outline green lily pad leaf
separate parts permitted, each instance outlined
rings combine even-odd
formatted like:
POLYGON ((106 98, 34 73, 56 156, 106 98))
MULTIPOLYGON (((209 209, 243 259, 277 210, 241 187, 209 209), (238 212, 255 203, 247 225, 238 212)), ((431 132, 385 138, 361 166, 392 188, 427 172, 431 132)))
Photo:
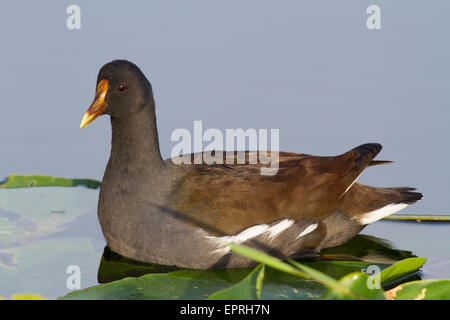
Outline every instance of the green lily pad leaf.
POLYGON ((398 261, 416 256, 409 251, 401 250, 396 249, 389 241, 371 236, 359 234, 347 242, 339 246, 322 250, 320 254, 322 259, 356 261, 366 262, 370 264, 378 264, 391 265, 398 261))
POLYGON ((418 257, 419 258, 409 258, 396 263, 389 267, 388 267, 380 272, 380 280, 381 284, 386 284, 400 278, 417 271, 421 268, 427 259, 418 257))
POLYGON ((234 286, 224 289, 213 294, 207 299, 212 300, 253 300, 260 299, 261 294, 261 290, 264 277, 264 273, 265 269, 264 265, 259 265, 245 278, 234 286))
POLYGON ((138 277, 152 273, 166 273, 180 269, 176 267, 154 264, 137 261, 124 257, 112 251, 109 246, 105 246, 98 271, 98 283, 107 283, 129 277, 138 277))
POLYGON ((350 273, 355 272, 364 272, 369 266, 373 265, 377 266, 382 270, 388 267, 390 265, 382 264, 376 264, 364 262, 357 261, 321 260, 316 261, 308 261, 302 262, 302 264, 322 272, 335 279, 338 279, 350 273))
MULTIPOLYGON (((106 247, 101 261, 98 273, 98 278, 100 283, 105 283, 129 277, 136 277, 145 274, 167 272, 173 269, 178 270, 168 273, 171 277, 175 278, 211 281, 216 282, 218 281, 224 284, 225 289, 241 281, 251 273, 252 269, 248 268, 242 269, 202 270, 182 270, 172 266, 168 266, 138 262, 121 256, 111 251, 109 247, 106 247)), ((281 272, 271 268, 265 268, 264 287, 261 293, 261 299, 317 299, 325 292, 326 287, 314 281, 304 279, 281 272)), ((205 282, 207 286, 209 282, 205 282)))
MULTIPOLYGON (((156 273, 165 273, 175 269, 176 271, 170 272, 169 275, 175 278, 190 279, 212 281, 220 281, 226 283, 226 287, 236 284, 249 275, 252 270, 251 268, 239 269, 207 270, 183 270, 172 266, 168 266, 139 262, 123 257, 112 251, 109 247, 105 247, 104 253, 101 261, 98 273, 98 279, 100 283, 105 283, 122 279, 126 277, 137 277, 145 274, 156 273)), ((264 288, 261 293, 261 299, 310 299, 319 298, 326 289, 323 285, 313 281, 300 278, 281 272, 271 268, 265 268, 264 288)))
POLYGON ((248 247, 235 244, 229 244, 230 248, 235 252, 243 256, 253 260, 271 267, 275 269, 286 273, 304 278, 308 278, 308 275, 304 273, 299 270, 275 257, 269 255, 257 250, 248 247))
MULTIPOLYGON (((195 270, 181 269, 175 266, 170 266, 138 261, 124 257, 111 250, 109 246, 105 246, 98 273, 99 283, 106 283, 122 279, 126 277, 136 277, 151 273, 165 273, 169 272, 174 277, 210 280, 221 280, 229 282, 238 282, 245 278, 251 272, 251 268, 233 269, 201 270, 195 270)), ((307 261, 303 264, 328 274, 335 278, 339 278, 346 274, 364 269, 370 264, 356 261, 324 261, 307 261)), ((287 274, 276 272, 273 268, 266 272, 265 281, 272 281, 277 282, 281 281, 281 274, 284 278, 287 274)), ((388 265, 380 265, 383 270, 388 265)))
POLYGON ((199 279, 216 281, 217 280, 229 282, 236 283, 243 280, 247 276, 248 276, 252 269, 246 268, 241 269, 229 269, 207 270, 182 270, 171 272, 171 276, 181 278, 199 279))
MULTIPOLYGON (((239 283, 244 283, 246 279, 251 278, 252 269, 202 270, 181 270, 173 266, 167 266, 138 262, 118 255, 106 247, 100 264, 98 276, 99 280, 107 282, 126 277, 136 277, 145 274, 150 277, 147 281, 136 283, 129 283, 129 278, 109 283, 114 284, 113 291, 122 285, 122 281, 127 281, 125 286, 128 291, 123 293, 120 297, 126 299, 175 299, 182 298, 203 299, 220 290, 227 292, 228 289, 239 287, 239 283), (166 272, 176 270, 167 274, 153 274, 157 272, 166 272), (155 292, 155 285, 161 292, 155 292), (162 280, 167 278, 167 284, 162 280), (162 292, 168 290, 167 295, 162 292), (193 287, 186 285, 191 283, 193 287), (199 290, 193 290, 194 286, 199 290), (141 287, 138 292, 137 286, 141 287), (177 278, 181 282, 176 282, 177 278)), ((302 268, 298 270, 299 264, 291 261, 291 265, 275 258, 262 254, 267 267, 264 273, 264 285, 260 293, 260 299, 320 299, 328 289, 324 283, 338 288, 336 292, 341 292, 340 298, 359 299, 368 297, 351 293, 349 288, 345 288, 336 280, 320 271, 334 270, 334 274, 347 274, 367 267, 368 263, 356 261, 307 261, 301 264, 302 268), (321 284, 315 279, 320 277, 321 284)), ((103 284, 86 290, 94 290, 87 292, 81 290, 64 297, 74 299, 96 298, 114 299, 113 293, 104 292, 103 284)), ((380 267, 386 268, 385 264, 380 267)))
POLYGON ((393 214, 382 219, 386 220, 403 221, 420 222, 450 222, 450 215, 431 215, 411 214, 393 214))
POLYGON ((425 280, 408 282, 400 285, 390 290, 385 292, 386 298, 390 300, 450 300, 450 280, 449 279, 445 280, 425 280))
POLYGON ((50 187, 46 188, 6 189, 0 189, 0 249, 27 245, 37 240, 63 230, 67 229, 70 223, 79 217, 89 212, 94 214, 98 199, 98 191, 85 188, 69 188, 50 187))
POLYGON ((352 296, 351 292, 340 286, 338 282, 333 278, 324 273, 321 272, 306 265, 298 263, 297 261, 289 260, 289 263, 293 265, 299 269, 300 270, 307 274, 310 279, 313 279, 322 284, 328 287, 341 292, 344 294, 352 296))
MULTIPOLYGON (((338 281, 340 285, 346 287, 350 291, 361 299, 380 300, 386 299, 382 290, 378 288, 371 288, 369 285, 370 282, 369 275, 360 272, 356 272, 347 275, 343 277, 338 281)), ((324 294, 323 299, 330 300, 345 300, 354 299, 354 298, 332 288, 324 294)))
POLYGON ((290 260, 291 265, 284 262, 276 258, 254 249, 236 244, 229 244, 230 248, 235 252, 256 261, 267 265, 273 268, 286 273, 303 278, 316 281, 341 293, 352 297, 357 298, 355 295, 344 286, 342 286, 339 282, 325 274, 306 266, 302 265, 296 261, 290 260))
POLYGON ((30 292, 40 294, 46 297, 53 298, 66 294, 69 290, 66 285, 67 278, 71 275, 67 273, 68 266, 73 265, 79 266, 81 271, 81 286, 88 286, 97 284, 96 277, 97 272, 96 267, 100 258, 100 254, 95 252, 91 244, 91 240, 87 238, 60 238, 54 239, 39 240, 31 246, 8 248, 14 255, 15 265, 8 265, 0 264, 0 296, 7 297, 19 292, 24 293, 30 292))
MULTIPOLYGON (((71 293, 63 298, 68 299, 203 299, 220 290, 226 289, 242 280, 251 273, 251 269, 230 269, 228 270, 182 270, 164 274, 149 274, 136 278, 127 278, 71 293), (131 279, 142 279, 136 282, 131 279)), ((326 291, 326 287, 314 281, 300 278, 266 267, 264 285, 260 294, 260 299, 275 299, 279 300, 292 299, 318 299, 326 291)))
POLYGON ((169 274, 150 274, 136 278, 128 278, 72 292, 60 299, 92 300, 101 300, 105 299, 112 300, 120 300, 165 299, 181 299, 198 300, 207 298, 213 293, 228 287, 228 283, 224 281, 211 281, 179 278, 173 277, 169 274))
POLYGON ((18 188, 41 187, 56 186, 63 187, 67 187, 84 186, 90 188, 96 189, 100 187, 101 182, 91 179, 74 179, 58 177, 47 176, 39 175, 18 175, 12 174, 8 177, 4 179, 6 180, 0 182, 0 188, 18 188))
MULTIPOLYGON (((293 299, 300 300, 318 299, 326 291, 326 287, 315 281, 288 274, 266 266, 264 274, 264 285, 261 292, 261 299, 275 299, 280 300, 293 299)), ((193 279, 200 279, 218 281, 227 281, 228 285, 242 281, 252 270, 247 268, 245 269, 206 270, 183 270, 170 273, 171 276, 180 278, 193 279)))
MULTIPOLYGON (((312 279, 320 277, 320 273, 311 277, 307 272, 321 272, 326 278, 325 282, 335 284, 336 280, 348 274, 366 269, 371 263, 359 261, 311 260, 301 261, 305 271, 309 267, 306 273, 294 266, 295 262, 291 261, 291 265, 272 257, 264 255, 263 259, 269 258, 269 260, 257 260, 267 266, 264 277, 264 285, 260 295, 262 299, 318 299, 328 290, 327 286, 312 279), (299 278, 299 272, 303 276, 299 278)), ((219 282, 223 284, 226 289, 242 281, 251 273, 251 269, 202 270, 182 270, 175 267, 139 262, 121 256, 106 247, 99 267, 98 278, 100 283, 104 283, 122 279, 126 277, 138 277, 145 274, 164 273, 169 272, 170 277, 188 280, 205 280, 204 285, 208 286, 209 282, 215 283, 219 282)), ((375 237, 376 241, 366 241, 370 244, 374 243, 377 248, 384 242, 375 237)), ((381 270, 387 268, 388 264, 377 264, 381 270)), ((358 296, 353 296, 349 293, 351 298, 358 298, 358 296)), ((395 249, 388 248, 388 249, 396 253, 395 249)), ((344 288, 344 292, 349 290, 344 288)))

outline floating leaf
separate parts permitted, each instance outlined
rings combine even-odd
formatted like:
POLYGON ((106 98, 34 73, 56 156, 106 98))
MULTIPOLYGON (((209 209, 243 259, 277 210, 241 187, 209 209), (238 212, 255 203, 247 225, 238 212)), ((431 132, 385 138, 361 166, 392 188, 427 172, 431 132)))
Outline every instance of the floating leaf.
MULTIPOLYGON (((99 283, 105 283, 121 279, 127 277, 135 277, 151 273, 165 273, 173 270, 177 270, 170 273, 172 277, 201 280, 222 281, 228 282, 229 286, 238 283, 251 273, 251 269, 197 270, 182 270, 172 266, 167 266, 136 261, 123 257, 116 253, 106 246, 100 264, 98 275, 99 283)), ((266 268, 264 279, 264 288, 261 294, 262 298, 267 299, 310 299, 319 298, 325 292, 326 287, 314 281, 302 278, 281 272, 271 268, 266 268)), ((364 262, 350 261, 331 261, 322 260, 318 261, 304 261, 302 264, 323 272, 330 276, 338 279, 347 274, 367 268, 369 264, 364 262)), ((385 265, 378 265, 382 269, 388 266, 385 265)))
POLYGON ((18 188, 39 187, 56 186, 63 187, 67 187, 84 186, 90 188, 96 189, 100 187, 101 182, 91 179, 74 179, 58 177, 47 176, 41 175, 20 175, 12 174, 0 183, 0 188, 18 188))
POLYGON ((374 265, 378 266, 382 270, 389 266, 385 264, 376 264, 364 262, 357 261, 321 260, 315 261, 302 261, 302 264, 310 267, 322 272, 335 279, 339 279, 345 275, 354 272, 364 272, 369 266, 374 265))
POLYGON ((230 284, 224 281, 211 281, 179 278, 173 277, 169 274, 149 274, 144 276, 136 278, 126 278, 121 280, 108 283, 73 292, 60 299, 91 300, 119 300, 164 299, 184 299, 195 300, 204 299, 213 293, 225 288, 230 284))
MULTIPOLYGON (((203 299, 211 295, 217 299, 243 299, 251 294, 255 295, 256 285, 258 277, 249 269, 232 269, 230 270, 180 270, 165 274, 148 274, 139 278, 128 278, 74 292, 64 297, 64 299, 196 299, 203 299), (248 282, 254 281, 251 286, 248 282)), ((253 249, 240 246, 232 245, 234 251, 239 251, 256 260, 269 266, 264 273, 264 285, 259 294, 262 299, 317 299, 323 296, 327 299, 383 299, 384 295, 380 289, 369 289, 370 276, 358 272, 356 278, 344 276, 339 282, 317 270, 314 266, 325 266, 329 264, 335 267, 341 265, 348 270, 358 270, 367 265, 366 263, 350 261, 332 261, 306 262, 302 264, 295 261, 290 261, 291 265, 253 249), (326 286, 330 286, 332 289, 325 296, 324 293, 328 291, 326 286)), ((109 259, 108 263, 112 263, 108 268, 113 272, 113 266, 119 266, 119 269, 125 270, 124 274, 152 271, 164 266, 148 264, 135 261, 115 255, 105 250, 109 259), (137 267, 134 271, 133 266, 137 267)))
POLYGON ((241 281, 235 285, 217 292, 211 295, 208 299, 213 300, 253 300, 260 299, 262 285, 264 277, 264 265, 259 265, 245 278, 241 281))
POLYGON ((289 260, 289 264, 290 263, 299 269, 306 274, 307 274, 310 279, 313 279, 318 282, 328 287, 343 293, 343 294, 352 296, 353 298, 357 298, 356 297, 352 295, 348 288, 342 287, 339 285, 338 281, 337 281, 326 274, 305 265, 303 265, 297 262, 298 261, 289 260))
POLYGON ((403 221, 422 222, 450 222, 450 215, 431 215, 411 214, 392 214, 382 219, 387 220, 403 221))
POLYGON ((105 246, 98 271, 98 279, 99 283, 106 283, 122 279, 126 277, 137 277, 152 273, 166 273, 172 271, 178 270, 180 269, 174 266, 169 266, 140 262, 124 257, 112 251, 109 246, 105 246))
POLYGON ((347 242, 339 246, 325 249, 321 251, 321 257, 325 259, 342 260, 349 260, 365 262, 372 264, 381 264, 390 265, 398 261, 415 256, 410 251, 400 250, 396 249, 389 241, 371 236, 359 234, 347 242))
POLYGON ((417 271, 421 268, 426 261, 426 258, 422 258, 410 258, 400 261, 385 269, 380 272, 380 280, 382 284, 386 284, 400 278, 417 271))
POLYGON ((95 211, 98 200, 98 191, 79 187, 67 189, 67 188, 50 187, 46 188, 6 189, 0 189, 0 248, 14 247, 27 245, 37 240, 68 228, 70 223, 85 214, 91 214, 96 217, 95 211))
POLYGON ((230 244, 231 249, 235 252, 260 263, 262 263, 280 271, 285 272, 300 277, 316 281, 322 284, 342 293, 342 294, 357 298, 354 294, 345 287, 340 285, 337 281, 326 275, 318 271, 291 260, 290 263, 296 266, 296 268, 276 258, 254 249, 236 244, 230 244))
POLYGON ((386 298, 390 300, 450 300, 450 280, 423 280, 419 281, 414 281, 405 283, 385 292, 386 298))
MULTIPOLYGON (((195 296, 194 299, 206 298, 206 296, 221 289, 229 288, 245 278, 251 273, 251 269, 227 269, 225 270, 181 270, 175 271, 163 276, 170 276, 168 284, 169 288, 165 288, 162 279, 159 287, 162 291, 167 290, 174 292, 172 298, 176 298, 180 297, 189 298, 189 293, 182 293, 178 287, 183 284, 183 282, 175 284, 171 280, 178 279, 185 281, 197 281, 198 289, 203 292, 203 296, 195 296)), ((261 299, 318 299, 325 292, 326 287, 321 284, 311 280, 302 278, 281 272, 270 268, 266 268, 264 278, 264 286, 260 294, 261 299)), ((131 275, 154 270, 164 266, 143 263, 135 261, 115 255, 111 256, 106 249, 108 259, 102 259, 102 263, 112 264, 105 268, 101 265, 99 269, 99 279, 111 278, 126 274, 131 275), (115 272, 113 266, 119 266, 119 272, 115 272), (105 270, 108 270, 106 278, 104 272, 105 270)), ((106 297, 110 293, 104 293, 104 289, 110 291, 102 285, 94 287, 99 291, 94 293, 88 292, 79 293, 78 291, 67 296, 67 298, 80 298, 84 299, 86 295, 106 297)), ((131 290, 128 278, 122 280, 109 283, 115 286, 121 286, 122 281, 127 281, 126 285, 130 293, 126 299, 140 299, 144 297, 140 295, 131 295, 131 290)), ((154 293, 149 294, 153 288, 149 287, 144 289, 147 290, 146 297, 158 299, 171 298, 154 293)), ((145 282, 145 286, 151 286, 155 285, 155 279, 152 281, 145 282)), ((159 276, 156 274, 148 274, 148 276, 159 276)), ((288 265, 288 267, 296 269, 288 265)))
POLYGON ((266 254, 262 252, 248 247, 235 244, 229 244, 230 248, 235 252, 243 256, 263 264, 265 264, 270 267, 283 272, 308 279, 308 275, 304 273, 299 270, 275 257, 266 254))
MULTIPOLYGON (((62 298, 73 299, 115 299, 115 293, 120 292, 116 299, 204 299, 215 292, 229 287, 237 283, 245 278, 251 273, 252 269, 228 269, 226 270, 182 270, 173 272, 166 274, 150 274, 137 278, 127 278, 120 280, 78 291, 72 293, 62 298), (130 281, 130 279, 147 279, 143 277, 150 277, 149 279, 136 282, 130 281), (124 292, 119 291, 123 285, 124 292), (114 287, 107 287, 112 284, 114 287)), ((269 268, 265 268, 264 277, 264 285, 261 291, 260 299, 318 299, 326 291, 326 287, 314 281, 297 277, 269 268)))
MULTIPOLYGON (((266 266, 264 274, 264 285, 261 294, 261 299, 303 299, 318 299, 326 289, 323 285, 311 280, 302 278, 278 271, 266 266)), ((228 282, 228 286, 243 280, 251 271, 251 269, 227 269, 223 270, 187 270, 177 271, 170 273, 171 276, 189 279, 199 279, 216 281, 219 280, 228 282)))
POLYGON ((43 295, 50 298, 55 298, 67 293, 69 291, 66 285, 67 278, 71 275, 66 273, 68 266, 73 265, 79 266, 81 271, 81 286, 88 286, 97 284, 96 278, 97 272, 96 268, 101 254, 95 252, 92 247, 90 238, 60 238, 58 239, 52 239, 40 240, 34 243, 30 246, 11 248, 16 264, 12 266, 7 266, 0 264, 0 295, 4 297, 8 297, 18 292, 38 292, 43 295))
MULTIPOLYGON (((385 300, 384 294, 382 290, 378 288, 370 288, 370 280, 368 275, 360 272, 356 272, 347 275, 343 277, 338 281, 340 285, 345 287, 349 290, 354 294, 364 299, 377 300, 385 300)), ((344 294, 343 293, 332 288, 323 296, 323 299, 330 300, 347 300, 352 298, 348 295, 344 294)))

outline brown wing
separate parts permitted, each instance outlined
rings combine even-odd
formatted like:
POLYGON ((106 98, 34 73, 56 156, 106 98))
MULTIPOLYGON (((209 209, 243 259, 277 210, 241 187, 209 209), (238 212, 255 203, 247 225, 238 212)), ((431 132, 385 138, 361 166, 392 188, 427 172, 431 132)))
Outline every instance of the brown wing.
POLYGON ((248 160, 252 153, 246 152, 247 164, 218 164, 210 165, 204 164, 182 165, 184 172, 176 185, 171 202, 172 209, 187 215, 190 221, 202 221, 202 224, 216 227, 210 233, 217 235, 234 234, 252 225, 263 224, 286 218, 297 220, 310 218, 321 219, 326 217, 339 206, 342 196, 381 149, 381 144, 365 144, 336 157, 320 157, 308 155, 283 152, 279 153, 279 169, 276 175, 270 176, 260 175, 261 164, 249 164, 248 160))

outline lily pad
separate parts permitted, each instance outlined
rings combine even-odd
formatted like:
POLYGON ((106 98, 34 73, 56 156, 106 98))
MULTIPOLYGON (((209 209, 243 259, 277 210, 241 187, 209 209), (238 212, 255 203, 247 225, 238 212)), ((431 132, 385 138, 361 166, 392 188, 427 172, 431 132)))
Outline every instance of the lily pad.
POLYGON ((105 246, 98 271, 98 283, 107 283, 129 277, 138 277, 152 273, 165 273, 181 269, 174 266, 168 266, 137 261, 124 257, 112 251, 109 246, 105 246))
POLYGON ((316 261, 300 261, 302 264, 310 267, 320 271, 336 279, 338 279, 350 273, 355 272, 364 272, 369 266, 374 265, 378 266, 382 270, 390 266, 386 264, 377 264, 358 261, 350 261, 328 260, 318 260, 316 261))
POLYGON ((136 278, 127 278, 109 283, 73 292, 60 299, 74 299, 78 300, 93 299, 97 300, 108 299, 118 300, 165 299, 185 299, 196 300, 205 299, 215 292, 227 287, 228 283, 224 281, 213 281, 179 278, 173 277, 169 274, 150 274, 136 278))
POLYGON ((213 294, 207 299, 212 300, 253 300, 260 299, 261 294, 261 290, 264 277, 265 265, 259 265, 245 278, 234 286, 224 289, 213 294))
POLYGON ((320 254, 323 259, 327 259, 366 262, 372 264, 379 264, 390 265, 398 261, 416 256, 410 251, 396 249, 393 244, 386 240, 371 236, 359 234, 347 242, 339 246, 322 250, 320 254))
MULTIPOLYGON (((125 258, 113 252, 106 246, 100 265, 98 279, 109 280, 140 276, 139 278, 127 278, 71 293, 63 298, 72 299, 195 299, 204 299, 210 296, 214 297, 217 291, 228 294, 228 298, 241 298, 234 289, 246 284, 246 290, 256 290, 256 281, 254 286, 249 286, 247 279, 255 279, 251 269, 205 270, 180 270, 172 266, 165 266, 140 262, 125 258), (154 272, 166 272, 174 269, 177 271, 160 274, 154 272), (151 272, 143 276, 139 275, 151 272)), ((367 267, 369 263, 357 261, 306 261, 302 264, 302 270, 297 269, 298 263, 291 260, 291 265, 269 256, 269 260, 259 261, 268 264, 264 276, 264 283, 259 295, 263 299, 320 299, 328 289, 326 285, 341 287, 341 281, 335 280, 327 274, 321 274, 321 270, 334 270, 334 275, 353 273, 367 267), (311 279, 318 279, 321 283, 311 279)), ((328 298, 338 299, 347 298, 357 299, 361 298, 380 298, 379 293, 372 291, 368 292, 360 291, 361 296, 348 295, 349 288, 338 288, 337 292, 341 292, 339 296, 329 296, 328 298)), ((353 290, 353 286, 367 282, 368 275, 360 275, 356 282, 348 279, 342 283, 353 290)), ((386 268, 386 264, 379 267, 386 268)), ((264 255, 265 260, 268 255, 264 255)))
POLYGON ((98 190, 89 189, 95 187, 95 183, 89 179, 70 179, 31 175, 27 176, 12 175, 0 185, 0 284, 0 295, 6 297, 16 293, 35 292, 51 298, 67 293, 66 280, 68 276, 65 269, 70 265, 79 265, 82 273, 81 280, 82 285, 96 285, 96 267, 101 254, 92 247, 94 243, 97 247, 102 240, 98 237, 94 239, 91 235, 61 233, 70 229, 74 223, 83 217, 93 216, 97 221, 95 213, 98 199, 98 190), (59 186, 79 186, 71 188, 63 188, 59 186))
MULTIPOLYGON (((114 252, 107 246, 105 246, 98 272, 98 279, 100 283, 106 283, 118 280, 127 277, 136 277, 151 273, 164 273, 171 272, 172 275, 177 277, 201 279, 206 280, 222 280, 230 282, 239 282, 249 273, 251 269, 200 270, 186 270, 171 266, 140 262, 122 256, 114 252)), ((349 273, 364 270, 370 263, 355 261, 347 261, 307 260, 301 262, 304 264, 329 275, 335 278, 339 278, 349 273)), ((266 270, 265 282, 270 281, 278 282, 281 280, 279 274, 274 274, 270 269, 266 270)), ((382 270, 389 265, 382 265, 378 265, 382 270)))
MULTIPOLYGON (((355 272, 357 273, 352 273, 345 276, 338 281, 340 285, 345 287, 353 293, 357 295, 359 299, 378 300, 384 300, 385 298, 384 294, 382 290, 377 288, 372 288, 368 286, 369 279, 369 275, 362 273, 355 272)), ((330 300, 344 300, 353 299, 348 295, 342 293, 342 292, 332 288, 323 296, 323 299, 330 300)))
MULTIPOLYGON (((296 299, 302 300, 317 299, 326 291, 326 287, 321 284, 311 280, 298 277, 290 274, 284 273, 272 268, 266 266, 264 274, 264 283, 261 292, 261 299, 274 299, 279 300, 296 299)), ((247 269, 208 270, 185 270, 172 272, 170 275, 177 278, 194 279, 199 279, 215 281, 225 281, 229 287, 243 280, 253 270, 247 269)))
MULTIPOLYGON (((73 292, 63 297, 63 299, 205 299, 214 293, 221 290, 229 288, 238 283, 238 281, 228 281, 224 275, 228 273, 240 278, 241 281, 252 272, 248 269, 236 269, 232 270, 189 270, 177 271, 166 274, 150 274, 136 278, 126 278, 116 281, 73 292)), ((274 270, 270 268, 266 268, 265 273, 264 283, 261 290, 260 299, 318 299, 326 291, 326 287, 314 281, 303 279, 274 270)))
POLYGON ((68 266, 73 265, 79 266, 81 271, 81 286, 96 285, 96 266, 101 256, 93 250, 90 239, 86 238, 59 238, 36 241, 32 246, 28 246, 9 248, 7 251, 14 255, 14 265, 10 265, 0 264, 0 296, 8 297, 16 293, 25 293, 29 292, 36 293, 51 298, 55 298, 70 291, 66 285, 66 281, 70 274, 66 273, 68 266))
POLYGON ((380 280, 382 284, 387 284, 398 279, 415 272, 419 270, 427 260, 424 258, 409 258, 404 260, 400 261, 385 269, 380 272, 380 280))
POLYGON ((276 270, 301 278, 309 280, 313 280, 336 291, 341 293, 344 295, 354 297, 351 291, 349 290, 334 279, 319 271, 303 265, 295 261, 289 261, 291 264, 286 263, 274 257, 257 250, 244 246, 233 244, 228 245, 234 252, 258 262, 265 264, 276 270))
POLYGON ((392 215, 385 217, 383 220, 405 221, 410 222, 408 221, 417 222, 450 222, 450 215, 432 215, 410 214, 393 214, 392 215))
POLYGON ((90 179, 75 179, 58 177, 38 175, 18 175, 12 174, 3 180, 5 181, 0 181, 0 188, 18 188, 39 187, 56 186, 63 187, 67 187, 84 186, 90 188, 96 189, 100 187, 101 182, 96 180, 90 179))
POLYGON ((66 229, 70 223, 82 215, 89 212, 95 215, 95 210, 98 198, 98 191, 80 187, 72 188, 68 189, 55 187, 49 187, 45 188, 7 189, 0 189, 0 249, 27 245, 41 238, 66 229))
MULTIPOLYGON (((119 280, 126 277, 136 277, 151 273, 164 273, 169 272, 170 277, 188 280, 201 280, 205 281, 202 285, 209 286, 210 282, 214 284, 221 283, 227 288, 236 285, 250 274, 252 270, 248 269, 206 270, 181 270, 173 266, 168 266, 139 262, 121 256, 111 251, 109 247, 105 247, 104 253, 99 268, 98 278, 101 283, 119 280)), ((261 299, 318 299, 327 291, 327 287, 313 280, 306 278, 301 278, 295 275, 285 273, 267 266, 265 271, 264 284, 261 293, 261 299)), ((302 265, 323 273, 332 278, 338 279, 350 273, 359 272, 367 268, 371 263, 360 261, 338 261, 332 260, 319 259, 301 261, 302 265)), ((368 237, 368 241, 361 241, 367 245, 375 244, 377 252, 382 252, 380 247, 389 252, 391 258, 396 250, 389 246, 385 246, 382 240, 372 237, 363 236, 364 240, 368 237)), ((389 266, 384 264, 377 264, 382 270, 389 266)), ((361 252, 366 252, 371 249, 367 248, 361 252)), ((293 267, 288 265, 288 269, 293 267)), ((287 263, 282 262, 284 266, 287 263)), ((129 299, 134 298, 130 296, 129 299)))
POLYGON ((390 290, 385 293, 387 299, 392 300, 450 300, 450 280, 423 280, 419 281, 414 281, 405 283, 394 288, 390 290))

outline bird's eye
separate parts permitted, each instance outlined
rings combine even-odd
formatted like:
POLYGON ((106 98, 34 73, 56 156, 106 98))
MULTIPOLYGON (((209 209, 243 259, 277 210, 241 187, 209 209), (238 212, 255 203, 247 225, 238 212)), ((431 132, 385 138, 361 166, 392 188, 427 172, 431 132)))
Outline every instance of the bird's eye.
POLYGON ((118 91, 124 92, 122 91, 124 91, 128 88, 124 85, 122 83, 120 86, 119 84, 118 91))

